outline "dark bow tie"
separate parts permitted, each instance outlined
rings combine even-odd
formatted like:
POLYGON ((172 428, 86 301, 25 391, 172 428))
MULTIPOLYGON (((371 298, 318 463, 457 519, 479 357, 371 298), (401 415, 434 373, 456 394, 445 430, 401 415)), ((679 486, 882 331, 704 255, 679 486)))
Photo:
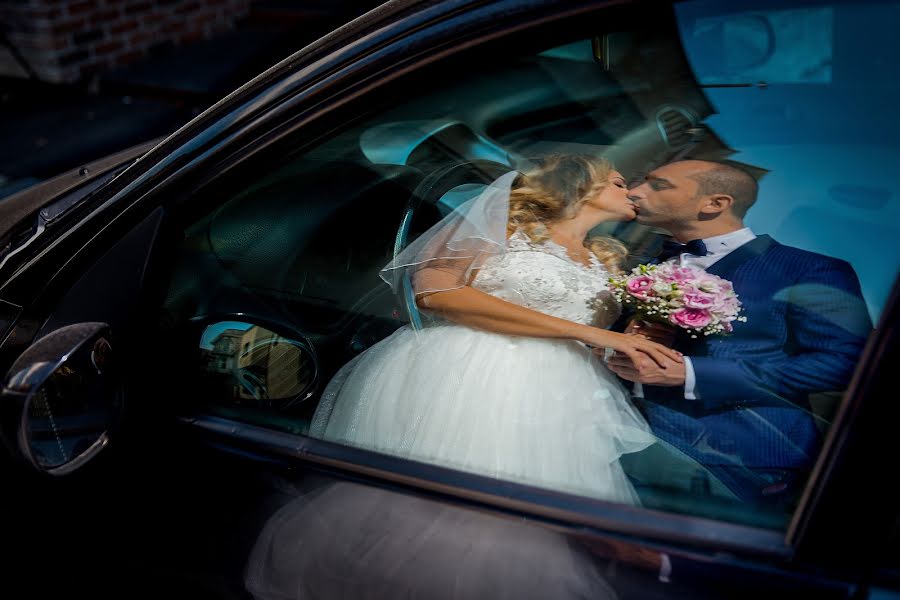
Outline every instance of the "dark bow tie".
POLYGON ((708 254, 706 246, 701 239, 690 240, 687 244, 682 244, 672 240, 667 240, 663 242, 662 251, 656 259, 661 263, 673 257, 676 257, 683 253, 687 253, 697 256, 704 256, 708 254))

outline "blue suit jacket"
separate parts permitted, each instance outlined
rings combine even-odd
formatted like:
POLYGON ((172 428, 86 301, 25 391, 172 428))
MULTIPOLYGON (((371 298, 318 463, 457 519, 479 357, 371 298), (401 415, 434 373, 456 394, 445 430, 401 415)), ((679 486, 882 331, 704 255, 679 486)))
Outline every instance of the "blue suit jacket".
POLYGON ((697 400, 685 400, 683 387, 644 386, 645 414, 655 434, 717 473, 728 482, 738 470, 787 470, 808 469, 818 453, 821 433, 810 410, 810 393, 845 390, 872 326, 855 273, 848 262, 780 244, 765 234, 742 246, 712 265, 707 271, 731 281, 741 301, 747 322, 736 322, 733 334, 694 340, 683 334, 676 347, 691 359, 695 371, 697 400))

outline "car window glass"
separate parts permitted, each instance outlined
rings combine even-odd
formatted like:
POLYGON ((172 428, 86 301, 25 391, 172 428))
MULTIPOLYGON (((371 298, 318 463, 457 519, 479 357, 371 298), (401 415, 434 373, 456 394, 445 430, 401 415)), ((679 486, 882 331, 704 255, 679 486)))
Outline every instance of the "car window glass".
POLYGON ((770 170, 761 183, 764 193, 777 198, 791 197, 793 201, 762 203, 748 214, 748 224, 788 244, 848 260, 859 274, 866 301, 873 318, 881 313, 893 283, 900 245, 895 232, 900 210, 890 177, 895 159, 900 126, 892 108, 899 89, 889 66, 900 56, 900 41, 887 32, 900 15, 900 5, 892 2, 827 5, 790 9, 764 9, 706 17, 700 15, 705 3, 687 3, 676 6, 686 53, 701 83, 772 83, 766 87, 709 87, 704 89, 718 112, 707 119, 711 127, 748 161, 770 170), (767 25, 754 36, 768 39, 769 53, 757 56, 754 68, 710 65, 711 47, 719 48, 717 39, 703 28, 708 24, 738 22, 748 19, 767 25), (878 240, 878 254, 874 254, 862 240, 878 240), (853 43, 857 36, 870 37, 871 43, 853 43), (888 268, 887 276, 876 275, 888 268))
MULTIPOLYGON (((493 51, 464 67, 439 63, 402 82, 391 102, 358 103, 340 128, 312 146, 305 140, 217 194, 210 210, 185 224, 185 239, 164 308, 171 324, 217 321, 219 334, 240 338, 256 322, 295 339, 318 369, 301 402, 263 403, 255 393, 196 390, 205 411, 271 428, 562 492, 778 529, 786 527, 894 280, 900 248, 896 194, 889 179, 898 160, 896 36, 870 32, 897 18, 899 3, 847 4, 731 10, 702 0, 685 3, 644 22, 599 20, 590 35, 528 50, 493 51), (629 371, 596 334, 582 335, 585 327, 621 333, 638 311, 645 322, 665 321, 642 331, 688 357, 667 373, 629 371), (511 207, 499 230, 487 227, 453 240, 429 229, 468 212, 503 183, 511 207), (567 245, 558 224, 583 217, 585 204, 592 206, 588 243, 567 245), (406 260, 419 239, 444 240, 425 260, 406 260), (688 242, 693 226, 705 244, 675 248, 673 242, 688 242)), ((256 373, 254 390, 273 375, 256 373)))

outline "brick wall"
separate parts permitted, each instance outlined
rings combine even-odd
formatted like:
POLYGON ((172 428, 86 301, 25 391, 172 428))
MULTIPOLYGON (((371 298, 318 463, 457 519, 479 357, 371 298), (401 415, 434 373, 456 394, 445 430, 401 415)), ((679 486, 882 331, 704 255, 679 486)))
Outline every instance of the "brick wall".
MULTIPOLYGON (((132 62, 161 45, 180 44, 212 36, 233 27, 236 20, 247 15, 251 0, 0 0, 0 21, 9 41, 18 51, 38 77, 47 82, 68 83, 86 80, 96 73, 132 62)), ((0 48, 0 76, 28 76, 8 49, 0 48)))

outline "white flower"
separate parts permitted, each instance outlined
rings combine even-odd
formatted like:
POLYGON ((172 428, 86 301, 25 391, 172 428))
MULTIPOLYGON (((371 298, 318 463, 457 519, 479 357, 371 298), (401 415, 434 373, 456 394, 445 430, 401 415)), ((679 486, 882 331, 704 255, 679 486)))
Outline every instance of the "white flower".
POLYGON ((663 282, 656 282, 650 287, 654 292, 660 296, 665 297, 669 296, 673 292, 671 284, 663 282))

